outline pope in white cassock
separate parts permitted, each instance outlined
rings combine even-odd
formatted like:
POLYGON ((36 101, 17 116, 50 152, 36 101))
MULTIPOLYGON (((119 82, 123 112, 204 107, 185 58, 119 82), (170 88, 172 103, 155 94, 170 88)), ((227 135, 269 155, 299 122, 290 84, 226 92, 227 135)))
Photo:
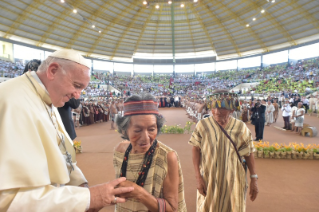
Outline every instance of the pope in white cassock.
POLYGON ((275 110, 275 108, 273 104, 272 105, 271 101, 268 101, 267 105, 266 106, 266 113, 265 111, 266 119, 266 124, 269 125, 273 123, 274 123, 274 114, 273 114, 275 110))
POLYGON ((89 187, 86 179, 77 165, 72 141, 66 132, 56 107, 61 107, 71 98, 79 98, 81 91, 88 85, 90 78, 89 71, 90 63, 74 50, 58 50, 50 55, 41 65, 37 72, 29 72, 23 75, 0 84, 0 176, 0 211, 12 211, 16 212, 29 211, 55 211, 59 212, 66 211, 96 211, 108 205, 124 202, 126 200, 115 196, 134 190, 130 187, 124 188, 114 188, 126 178, 119 178, 111 182, 89 187))

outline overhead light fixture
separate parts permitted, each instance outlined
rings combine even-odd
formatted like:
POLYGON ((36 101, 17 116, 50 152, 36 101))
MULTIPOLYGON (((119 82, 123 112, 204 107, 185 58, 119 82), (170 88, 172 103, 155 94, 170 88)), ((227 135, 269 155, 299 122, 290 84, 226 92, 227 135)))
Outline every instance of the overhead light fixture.
POLYGON ((261 13, 264 13, 265 12, 264 8, 262 11, 261 9, 261 13))
POLYGON ((257 20, 255 19, 257 18, 253 18, 253 21, 257 20))
POLYGON ((198 2, 198 0, 194 0, 194 3, 198 2))
POLYGON ((172 1, 168 1, 168 4, 172 4, 172 1))
POLYGON ((65 3, 65 1, 64 0, 60 0, 61 3, 65 3))
POLYGON ((95 25, 92 25, 92 28, 95 28, 95 25))
POLYGON ((144 0, 143 3, 145 6, 147 3, 147 1, 144 0))
POLYGON ((77 10, 75 9, 73 9, 73 13, 77 13, 77 10))
POLYGON ((183 3, 179 6, 183 8, 185 5, 183 3))
POLYGON ((99 30, 99 33, 101 33, 101 30, 99 30))
POLYGON ((275 0, 270 1, 273 3, 275 3, 275 0))
POLYGON ((154 6, 157 8, 155 9, 159 9, 159 5, 154 6))
POLYGON ((249 27, 251 25, 247 24, 246 27, 249 27))

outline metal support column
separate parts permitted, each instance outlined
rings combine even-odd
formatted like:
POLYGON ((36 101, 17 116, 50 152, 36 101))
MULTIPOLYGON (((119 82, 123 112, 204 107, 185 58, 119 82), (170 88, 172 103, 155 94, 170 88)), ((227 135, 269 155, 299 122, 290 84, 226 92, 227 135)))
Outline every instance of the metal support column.
POLYGON ((173 77, 175 77, 175 34, 174 19, 174 3, 172 3, 171 6, 171 23, 172 39, 172 47, 173 63, 173 77))

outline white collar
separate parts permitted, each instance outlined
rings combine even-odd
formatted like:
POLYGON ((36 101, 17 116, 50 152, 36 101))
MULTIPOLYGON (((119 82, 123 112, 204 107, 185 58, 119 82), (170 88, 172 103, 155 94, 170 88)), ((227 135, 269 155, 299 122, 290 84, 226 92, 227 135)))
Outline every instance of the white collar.
POLYGON ((50 96, 46 88, 38 76, 35 71, 31 71, 30 73, 31 75, 40 85, 46 92, 49 96, 50 96))

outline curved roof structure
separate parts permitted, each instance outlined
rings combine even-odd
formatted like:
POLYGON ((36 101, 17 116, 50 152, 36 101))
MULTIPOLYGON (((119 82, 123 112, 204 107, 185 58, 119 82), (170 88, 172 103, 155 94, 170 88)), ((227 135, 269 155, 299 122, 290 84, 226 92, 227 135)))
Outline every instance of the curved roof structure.
POLYGON ((56 46, 76 49, 91 57, 97 57, 104 55, 107 59, 114 60, 121 58, 131 58, 138 53, 163 54, 182 53, 199 54, 203 52, 217 53, 218 58, 237 57, 270 51, 276 49, 292 46, 306 41, 317 40, 319 36, 319 1, 309 0, 198 0, 195 4, 193 0, 173 0, 171 5, 167 0, 147 0, 146 6, 142 0, 63 0, 4 0, 0 2, 0 36, 7 38, 17 36, 34 41, 35 45, 45 47, 56 46), (73 13, 73 9, 77 9, 77 13, 73 13))

